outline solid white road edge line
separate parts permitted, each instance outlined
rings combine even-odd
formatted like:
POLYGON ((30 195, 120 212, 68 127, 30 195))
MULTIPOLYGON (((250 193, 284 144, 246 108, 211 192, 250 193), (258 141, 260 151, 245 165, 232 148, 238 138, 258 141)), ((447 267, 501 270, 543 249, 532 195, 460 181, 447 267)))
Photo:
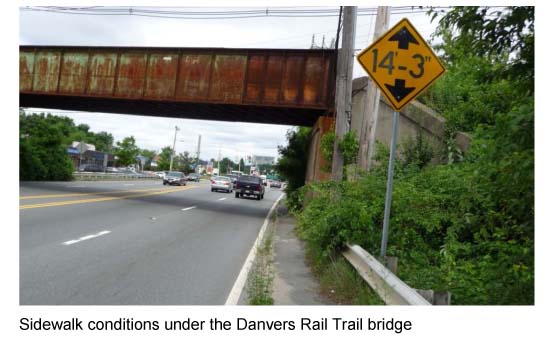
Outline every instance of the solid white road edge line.
POLYGON ((69 245, 73 244, 86 240, 94 238, 110 233, 112 231, 105 230, 96 234, 84 236, 78 239, 74 240, 70 240, 62 243, 64 245, 69 245))
POLYGON ((196 208, 196 206, 193 206, 189 207, 186 208, 180 210, 182 211, 185 211, 196 208))
POLYGON ((253 263, 259 246, 264 236, 265 230, 269 223, 270 218, 274 210, 277 206, 279 202, 283 197, 284 193, 278 197, 278 198, 270 209, 257 237, 234 284, 226 301, 224 305, 237 305, 244 287, 247 280, 248 275, 253 263))

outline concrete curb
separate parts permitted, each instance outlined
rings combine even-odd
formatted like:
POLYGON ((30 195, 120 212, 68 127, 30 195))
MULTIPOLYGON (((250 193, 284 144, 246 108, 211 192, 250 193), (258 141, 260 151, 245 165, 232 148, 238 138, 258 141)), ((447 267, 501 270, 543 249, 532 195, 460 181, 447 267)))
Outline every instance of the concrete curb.
POLYGON ((270 209, 257 237, 234 284, 226 301, 224 305, 237 305, 247 281, 248 276, 257 253, 258 247, 262 242, 266 230, 268 225, 269 225, 271 216, 274 211, 285 194, 281 194, 275 202, 270 209))

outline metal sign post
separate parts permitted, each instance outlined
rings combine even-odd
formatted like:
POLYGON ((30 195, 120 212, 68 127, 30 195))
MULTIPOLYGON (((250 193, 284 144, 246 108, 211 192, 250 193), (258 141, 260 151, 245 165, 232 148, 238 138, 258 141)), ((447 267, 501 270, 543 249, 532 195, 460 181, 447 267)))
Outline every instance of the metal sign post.
POLYGON ((445 68, 432 50, 406 17, 395 25, 372 44, 360 53, 357 57, 358 62, 362 65, 376 85, 382 92, 394 111, 387 186, 381 247, 380 256, 385 258, 387 246, 394 171, 394 166, 398 128, 399 112, 408 104, 441 76, 445 72, 445 68))
POLYGON ((392 194, 393 183, 394 165, 396 149, 396 145, 398 129, 399 115, 399 111, 393 110, 393 117, 392 132, 390 148, 390 154, 388 170, 388 176, 386 192, 385 207, 383 225, 380 255, 383 259, 386 255, 390 215, 391 202, 392 194))

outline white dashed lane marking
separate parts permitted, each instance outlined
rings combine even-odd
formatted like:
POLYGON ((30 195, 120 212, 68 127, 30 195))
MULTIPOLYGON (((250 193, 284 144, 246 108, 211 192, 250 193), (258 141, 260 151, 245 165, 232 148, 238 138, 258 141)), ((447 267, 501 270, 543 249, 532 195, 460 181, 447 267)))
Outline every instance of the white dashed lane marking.
POLYGON ((226 200, 226 197, 224 197, 222 198, 217 199, 220 201, 226 200))
POLYGON ((188 208, 181 209, 181 211, 185 211, 190 210, 196 208, 196 206, 192 206, 190 207, 186 207, 188 208))
POLYGON ((71 240, 61 243, 64 245, 70 245, 83 241, 91 239, 107 234, 108 234, 112 231, 105 230, 96 234, 88 235, 82 237, 78 239, 71 240))

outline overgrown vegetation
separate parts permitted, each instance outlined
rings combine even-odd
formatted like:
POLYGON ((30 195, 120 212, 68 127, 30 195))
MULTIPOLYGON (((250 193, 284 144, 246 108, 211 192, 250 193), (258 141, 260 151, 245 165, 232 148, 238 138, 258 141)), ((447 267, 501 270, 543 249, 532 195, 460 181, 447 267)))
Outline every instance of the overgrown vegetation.
POLYGON ((384 304, 380 297, 372 290, 356 270, 343 257, 336 255, 329 259, 317 258, 313 253, 316 249, 307 248, 307 257, 312 267, 313 272, 318 281, 321 295, 327 298, 331 302, 338 304, 369 305, 382 305, 384 304), (315 260, 321 259, 320 262, 315 260))
MULTIPOLYGON (((419 288, 452 291, 454 304, 534 304, 534 90, 533 86, 534 12, 533 7, 512 7, 497 11, 474 7, 456 7, 442 19, 437 33, 443 42, 436 47, 449 71, 420 99, 447 117, 446 147, 440 158, 445 164, 433 166, 428 163, 434 153, 420 136, 402 149, 402 159, 396 160, 388 254, 399 258, 399 276, 410 285, 419 288), (471 149, 464 155, 457 154, 453 142, 454 133, 459 130, 467 131, 473 138, 471 149)), ((384 206, 388 154, 387 147, 377 146, 376 167, 357 181, 327 182, 309 185, 298 191, 300 200, 309 192, 314 192, 304 209, 297 211, 299 233, 307 242, 314 265, 327 264, 333 255, 347 242, 358 244, 374 254, 379 253, 384 206)))
POLYGON ((277 169, 281 177, 285 180, 287 184, 285 188, 287 207, 292 210, 301 208, 302 198, 302 194, 299 189, 305 184, 306 168, 309 144, 311 139, 311 129, 306 127, 299 127, 293 130, 289 130, 286 135, 288 143, 286 147, 278 146, 278 151, 280 156, 278 160, 277 169))
POLYGON ((273 242, 275 234, 276 220, 277 215, 274 213, 269 227, 261 244, 258 248, 256 257, 250 272, 246 289, 248 305, 274 305, 273 294, 273 281, 275 276, 273 262, 274 255, 273 254, 273 242))
MULTIPOLYGON (((359 148, 358 141, 355 131, 351 130, 340 139, 338 139, 338 147, 342 153, 343 163, 343 179, 347 179, 348 175, 348 166, 356 163, 359 148)), ((334 147, 336 139, 335 132, 332 130, 324 134, 321 141, 320 150, 323 157, 327 162, 326 167, 322 170, 325 172, 330 172, 332 167, 334 147)))
POLYGON ((73 166, 66 152, 65 138, 75 127, 70 125, 66 119, 51 115, 26 115, 21 111, 19 115, 20 125, 19 152, 19 172, 21 180, 68 180, 72 178, 73 166))

